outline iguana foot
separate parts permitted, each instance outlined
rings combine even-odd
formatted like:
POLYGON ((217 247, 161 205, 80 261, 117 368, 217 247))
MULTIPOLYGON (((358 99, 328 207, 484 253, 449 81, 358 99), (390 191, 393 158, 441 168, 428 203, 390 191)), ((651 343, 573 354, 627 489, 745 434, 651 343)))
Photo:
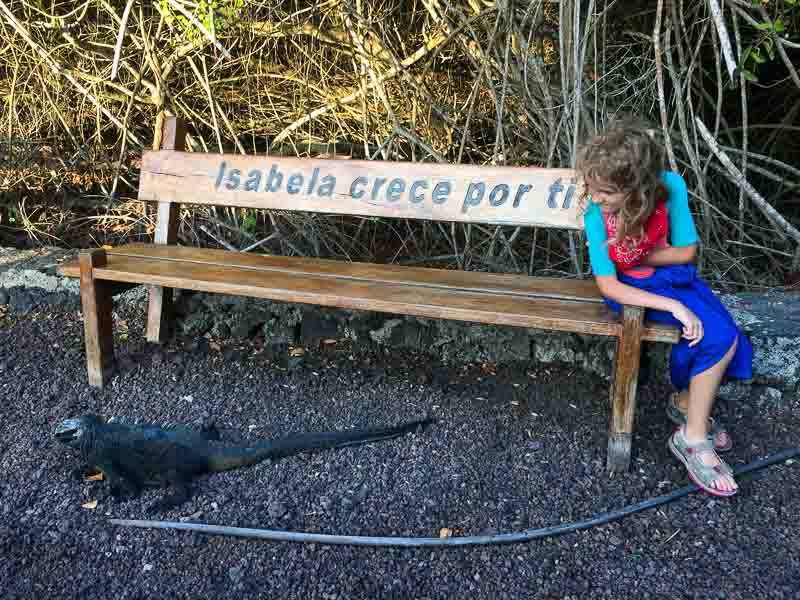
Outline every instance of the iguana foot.
POLYGON ((165 487, 171 486, 174 491, 160 500, 152 503, 146 508, 146 512, 150 514, 157 512, 164 512, 176 507, 188 501, 191 496, 191 490, 190 483, 178 471, 170 471, 165 475, 164 482, 165 487))

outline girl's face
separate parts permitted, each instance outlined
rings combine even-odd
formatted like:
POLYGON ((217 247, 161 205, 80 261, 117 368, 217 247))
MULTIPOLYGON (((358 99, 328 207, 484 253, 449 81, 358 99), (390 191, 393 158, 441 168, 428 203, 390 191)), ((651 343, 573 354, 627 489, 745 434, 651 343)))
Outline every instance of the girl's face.
POLYGON ((592 201, 600 206, 602 211, 608 213, 614 213, 620 210, 624 204, 625 194, 614 187, 611 183, 601 179, 587 178, 585 180, 588 192, 591 196, 592 201))

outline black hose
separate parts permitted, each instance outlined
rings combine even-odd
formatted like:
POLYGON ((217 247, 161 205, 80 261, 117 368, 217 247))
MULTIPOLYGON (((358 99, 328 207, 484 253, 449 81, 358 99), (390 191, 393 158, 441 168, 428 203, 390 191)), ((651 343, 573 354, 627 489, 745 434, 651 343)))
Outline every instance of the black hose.
MULTIPOLYGON (((701 489, 693 483, 666 494, 593 517, 582 521, 537 529, 529 529, 521 532, 491 535, 439 538, 383 537, 318 534, 221 526, 197 523, 139 520, 111 519, 111 524, 145 528, 176 529, 231 536, 292 542, 368 546, 399 546, 404 547, 485 545, 528 541, 585 529, 615 521, 634 513, 670 502, 701 489)), ((735 469, 735 476, 741 476, 800 455, 800 447, 785 450, 735 469)))

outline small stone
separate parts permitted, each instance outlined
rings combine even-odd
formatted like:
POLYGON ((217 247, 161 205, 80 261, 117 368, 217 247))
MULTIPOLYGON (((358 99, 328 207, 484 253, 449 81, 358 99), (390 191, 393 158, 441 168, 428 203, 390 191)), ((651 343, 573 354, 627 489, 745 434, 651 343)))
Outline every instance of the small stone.
POLYGON ((143 564, 143 572, 148 572, 153 570, 155 565, 147 563, 149 564, 143 564))
POLYGON ((287 511, 286 506, 282 502, 278 501, 274 501, 269 504, 268 509, 268 513, 270 517, 277 518, 283 516, 287 511))
POLYGON ((340 503, 343 508, 347 510, 349 510, 353 508, 355 504, 352 499, 348 497, 343 497, 340 503))
POLYGON ((213 327, 212 332, 213 335, 218 338, 228 338, 231 334, 231 330, 229 326, 224 322, 219 322, 213 327))
POLYGON ((609 540, 610 543, 615 546, 618 546, 622 544, 622 540, 618 537, 614 535, 612 535, 609 540))
POLYGON ((238 583, 242 579, 243 575, 243 570, 238 567, 229 568, 228 575, 234 583, 238 583))
POLYGON ((0 306, 8 305, 9 301, 9 296, 4 290, 0 290, 0 306))
MULTIPOLYGON (((357 501, 363 501, 369 494, 369 488, 367 484, 363 484, 359 489, 355 497, 357 501)), ((435 502, 434 505, 435 507, 435 502)))
POLYGON ((771 387, 766 387, 759 397, 759 402, 763 404, 768 408, 781 408, 783 403, 783 394, 781 390, 771 387))
POLYGON ((325 510, 327 510, 331 508, 332 503, 329 497, 325 496, 321 497, 319 502, 321 507, 325 510))
POLYGON ((297 368, 303 365, 305 361, 305 356, 287 356, 287 368, 292 369, 297 368))

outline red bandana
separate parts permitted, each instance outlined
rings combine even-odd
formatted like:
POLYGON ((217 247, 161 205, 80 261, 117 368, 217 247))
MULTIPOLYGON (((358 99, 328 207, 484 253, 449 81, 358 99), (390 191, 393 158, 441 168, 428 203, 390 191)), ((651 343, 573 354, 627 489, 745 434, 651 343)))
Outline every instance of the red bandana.
MULTIPOLYGON (((643 235, 638 238, 629 237, 616 244, 609 242, 608 249, 611 260, 623 271, 630 269, 639 265, 643 258, 654 249, 667 246, 667 237, 669 226, 668 210, 664 201, 659 201, 653 213, 646 222, 643 235)), ((609 241, 615 236, 617 228, 617 216, 613 214, 603 213, 607 233, 609 241)))

